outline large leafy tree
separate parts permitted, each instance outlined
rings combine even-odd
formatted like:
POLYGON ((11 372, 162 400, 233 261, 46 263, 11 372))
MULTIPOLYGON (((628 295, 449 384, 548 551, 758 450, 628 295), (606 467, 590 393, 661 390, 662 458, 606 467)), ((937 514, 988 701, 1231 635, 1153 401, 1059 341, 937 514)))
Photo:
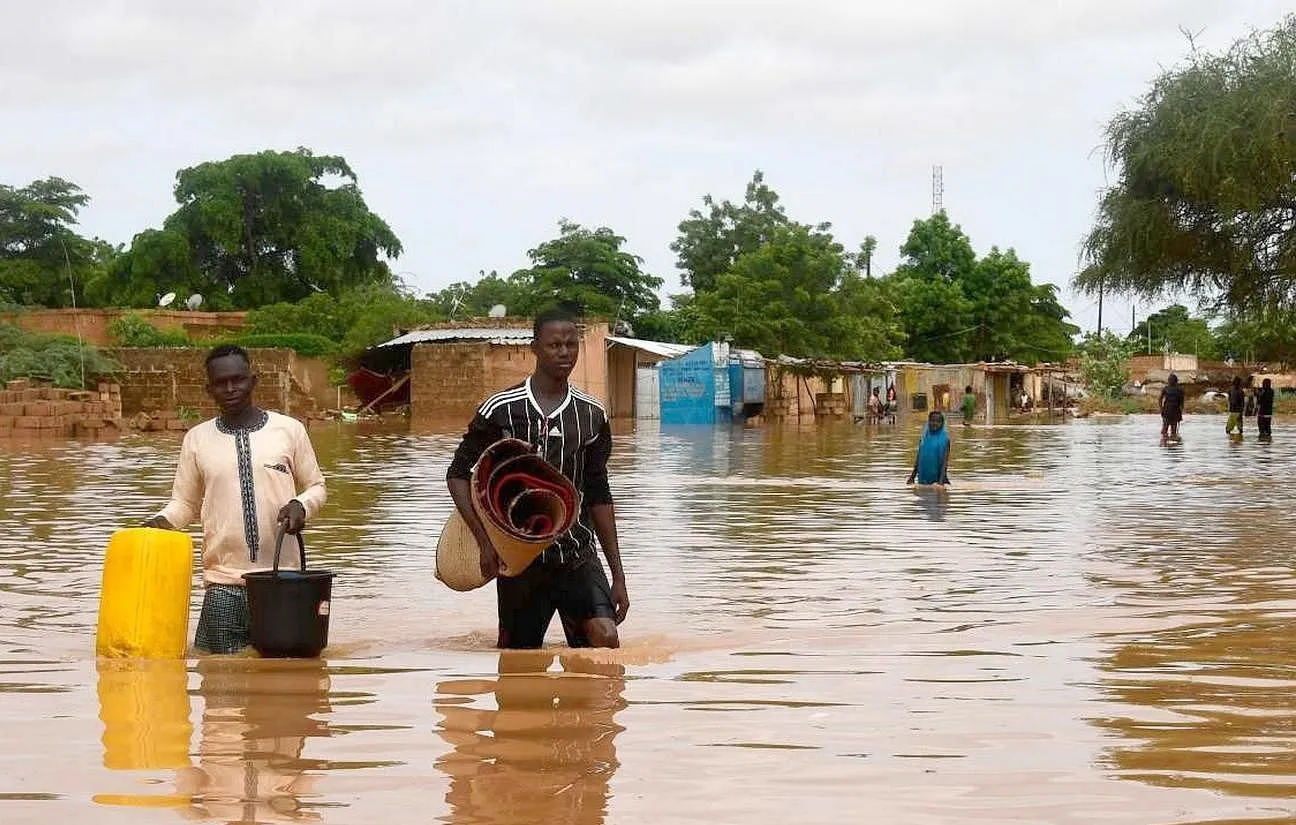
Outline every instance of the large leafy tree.
POLYGON ((35 306, 60 307, 84 303, 83 285, 110 264, 117 250, 101 240, 84 238, 74 231, 80 209, 89 202, 89 197, 75 184, 57 177, 50 177, 19 187, 0 184, 0 302, 35 306))
POLYGON ((366 285, 390 285, 394 279, 386 260, 400 255, 402 245, 385 222, 368 208, 361 194, 355 173, 341 156, 317 156, 304 147, 293 152, 264 151, 201 164, 178 172, 175 195, 180 207, 166 219, 161 232, 141 233, 103 291, 106 298, 139 306, 143 294, 170 291, 181 285, 204 293, 216 305, 251 308, 273 303, 298 301, 320 291, 335 295, 366 285))
POLYGON ((1238 311, 1296 306, 1296 16, 1289 16, 1273 30, 1244 38, 1220 55, 1193 50, 1185 64, 1160 75, 1137 106, 1116 116, 1107 127, 1107 156, 1120 173, 1117 182, 1102 195, 1096 224, 1086 240, 1086 251, 1091 263, 1076 280, 1079 286, 1093 292, 1102 288, 1152 297, 1169 293, 1188 293, 1238 311))
POLYGON ((1136 351, 1148 353, 1158 353, 1168 346, 1173 352, 1197 354, 1200 358, 1213 359, 1218 353, 1215 336, 1205 318, 1192 316, 1187 307, 1176 303, 1152 314, 1139 323, 1130 334, 1129 338, 1136 351))
POLYGON ((259 334, 310 333, 322 336, 336 342, 344 355, 353 355, 390 338, 399 330, 443 320, 445 316, 433 302, 417 299, 404 290, 392 286, 372 284, 358 287, 335 296, 326 292, 317 292, 298 302, 272 304, 251 311, 248 315, 249 332, 259 334))
POLYGON ((1241 359, 1249 363, 1258 362, 1278 363, 1291 362, 1292 353, 1296 351, 1296 309, 1270 309, 1266 310, 1229 314, 1215 330, 1216 349, 1219 356, 1241 359))
POLYGON ((633 322, 638 316, 659 310, 660 302, 655 291, 662 283, 662 279, 641 271, 642 258, 624 250, 625 238, 606 227, 589 229, 565 220, 560 222, 560 235, 527 252, 533 266, 514 273, 511 279, 524 287, 532 304, 526 309, 533 311, 547 305, 563 305, 580 314, 633 322))
POLYGON ((757 251, 790 224, 776 192, 764 183, 763 173, 758 170, 747 185, 743 202, 737 205, 728 200, 718 202, 709 194, 703 197, 703 209, 690 210, 688 217, 678 225, 679 236, 670 247, 678 256, 677 264, 682 273, 682 282, 700 293, 714 289, 720 276, 729 271, 742 255, 757 251))
POLYGON ((893 288, 902 323, 908 337, 906 347, 909 357, 922 361, 949 363, 965 361, 971 354, 971 334, 977 330, 973 317, 973 304, 964 293, 961 282, 976 267, 976 257, 969 239, 958 226, 952 224, 943 211, 928 219, 915 221, 901 250, 902 262, 889 279, 893 288))
POLYGON ((731 337, 738 345, 752 347, 768 355, 785 354, 802 357, 883 358, 896 354, 894 339, 900 332, 890 318, 894 314, 882 293, 859 278, 843 248, 826 231, 795 224, 779 229, 755 250, 741 255, 729 270, 718 275, 714 288, 698 292, 689 305, 695 338, 716 339, 731 337), (881 317, 863 314, 871 308, 883 313, 881 317))
POLYGON ((967 235, 942 212, 915 223, 902 249, 902 263, 888 279, 907 335, 906 352, 913 359, 940 363, 1011 360, 1030 363, 1063 360, 1071 353, 1078 328, 1068 322, 1069 313, 1059 304, 1055 286, 1032 284, 1029 266, 1012 251, 995 248, 979 260, 967 235))

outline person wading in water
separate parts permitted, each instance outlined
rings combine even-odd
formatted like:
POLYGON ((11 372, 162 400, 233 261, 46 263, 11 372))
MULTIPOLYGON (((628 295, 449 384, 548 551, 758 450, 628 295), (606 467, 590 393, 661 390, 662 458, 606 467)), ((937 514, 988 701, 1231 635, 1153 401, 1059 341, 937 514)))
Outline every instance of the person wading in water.
POLYGON ((1271 379, 1267 378, 1263 380, 1261 388, 1256 394, 1257 418, 1257 424, 1260 437, 1265 440, 1270 440, 1272 436, 1272 421, 1275 395, 1271 379))
POLYGON ((1168 378, 1168 382, 1159 396, 1158 403, 1162 419, 1161 439, 1163 444, 1180 441, 1179 432, 1179 426, 1183 416, 1184 402, 1184 390, 1179 384, 1177 375, 1172 373, 1168 378))
MULTIPOLYGON (((198 517, 203 525, 202 562, 205 593, 193 644, 199 652, 225 654, 237 652, 250 644, 248 600, 242 573, 272 569, 278 526, 295 535, 318 513, 326 499, 325 481, 304 425, 294 418, 259 408, 252 401, 257 382, 247 351, 235 345, 220 345, 206 356, 207 391, 220 410, 219 416, 199 424, 184 434, 170 502, 144 526, 183 531, 198 517)), ((293 569, 300 565, 298 548, 293 541, 284 547, 279 566, 293 569)))
POLYGON ((583 495, 579 520, 525 569, 496 577, 500 648, 540 648, 555 611, 559 614, 570 647, 619 647, 618 625, 625 619, 630 605, 622 565, 607 466, 613 443, 607 415, 601 402, 568 383, 578 357, 580 338, 573 316, 559 310, 548 310, 534 320, 532 350, 536 359, 536 370, 525 381, 490 397, 481 405, 463 437, 447 473, 447 485, 455 505, 478 542, 483 574, 490 576, 500 571, 500 559, 471 503, 471 470, 487 447, 505 437, 529 442, 539 455, 565 475, 583 495), (596 553, 596 541, 603 551, 611 576, 610 584, 596 553))
POLYGON ((906 483, 924 485, 947 486, 949 482, 947 471, 950 451, 950 437, 945 428, 944 414, 934 410, 929 416, 927 427, 924 431, 917 450, 913 469, 906 483))

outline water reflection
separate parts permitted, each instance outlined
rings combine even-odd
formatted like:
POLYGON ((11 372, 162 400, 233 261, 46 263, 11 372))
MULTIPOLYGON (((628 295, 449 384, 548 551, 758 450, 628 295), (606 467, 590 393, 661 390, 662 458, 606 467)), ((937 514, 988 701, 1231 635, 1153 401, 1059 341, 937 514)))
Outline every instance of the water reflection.
POLYGON ((881 821, 925 823, 1028 821, 1129 823, 1291 821, 1296 743, 1296 579, 1286 538, 1296 527, 1287 470, 1296 462, 1296 440, 1229 442, 1216 418, 1189 418, 1183 447, 1161 448, 1155 418, 955 430, 949 496, 905 487, 919 428, 840 426, 642 430, 616 437, 612 476, 634 608, 616 658, 634 672, 634 707, 622 698, 626 674, 556 650, 495 659, 492 589, 454 595, 431 579, 431 535, 449 512, 443 474, 459 436, 331 424, 311 431, 330 483, 330 504, 308 531, 313 560, 339 572, 328 665, 232 659, 95 669, 91 662, 104 548, 112 531, 147 515, 169 493, 178 438, 127 434, 114 444, 51 443, 32 450, 0 448, 0 726, 16 746, 0 749, 0 822, 163 823, 180 820, 402 822, 409 818, 463 825, 488 822, 786 822, 812 818, 807 799, 841 819, 862 808, 881 821), (428 707, 429 670, 442 680, 435 707, 428 707))
POLYGON ((214 657, 198 660, 199 694, 204 699, 196 766, 183 770, 177 778, 177 792, 192 798, 189 815, 195 818, 216 818, 229 823, 322 822, 322 814, 310 808, 308 800, 315 793, 316 773, 326 764, 304 756, 309 738, 330 736, 324 716, 332 710, 329 696, 330 676, 323 660, 272 660, 214 657))
POLYGON ((1296 797, 1292 772, 1296 741, 1296 702, 1291 691, 1296 685, 1296 647, 1287 631, 1290 621, 1250 611, 1235 614, 1230 624, 1203 623, 1160 632, 1122 646, 1112 655, 1105 690, 1128 712, 1098 721, 1101 725, 1121 735, 1123 741, 1109 750, 1110 763, 1122 776, 1165 787, 1196 788, 1255 797, 1296 797))
POLYGON ((609 783, 618 765, 614 739, 621 729, 614 717, 624 706, 624 665, 601 663, 574 652, 558 655, 562 672, 547 672, 556 655, 551 651, 509 651, 498 656, 498 679, 449 679, 438 684, 437 711, 443 716, 439 734, 453 749, 437 760, 436 766, 451 779, 446 797, 452 812, 442 820, 455 825, 566 823, 573 825, 602 825, 610 796, 609 783), (478 706, 482 698, 494 699, 495 709, 478 706))
MULTIPOLYGON (((148 661, 100 659, 97 664, 98 680, 99 718, 103 726, 101 739, 103 765, 113 771, 135 771, 188 768, 191 764, 189 750, 193 729, 190 720, 190 698, 187 688, 188 674, 183 660, 148 661)), ((179 793, 143 794, 118 794, 100 793, 93 797, 98 804, 137 807, 181 806, 189 803, 189 797, 179 793)))
POLYGON ((915 486, 913 490, 915 499, 919 510, 927 520, 935 522, 943 521, 949 506, 949 492, 943 489, 915 486))

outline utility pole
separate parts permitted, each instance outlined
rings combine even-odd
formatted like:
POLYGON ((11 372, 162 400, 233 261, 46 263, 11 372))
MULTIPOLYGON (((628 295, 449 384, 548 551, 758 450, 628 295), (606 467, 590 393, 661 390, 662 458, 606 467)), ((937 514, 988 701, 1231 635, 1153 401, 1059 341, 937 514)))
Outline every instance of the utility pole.
POLYGON ((1100 280, 1098 295, 1098 309, 1097 332, 1098 337, 1100 338, 1102 334, 1103 324, 1102 318, 1103 312, 1103 286, 1100 280))
POLYGON ((932 168, 932 182, 931 186, 932 208, 932 215, 935 215, 943 211, 943 167, 935 164, 932 168))

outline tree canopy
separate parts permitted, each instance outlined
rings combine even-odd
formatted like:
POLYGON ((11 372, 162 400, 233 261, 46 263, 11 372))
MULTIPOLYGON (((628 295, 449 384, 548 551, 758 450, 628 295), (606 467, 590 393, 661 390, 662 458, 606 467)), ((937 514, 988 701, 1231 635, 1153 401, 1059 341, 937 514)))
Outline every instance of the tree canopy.
POLYGON ((1206 318, 1193 316, 1185 305, 1175 304, 1151 314, 1139 322, 1128 337, 1137 352, 1152 354, 1160 353, 1168 347, 1172 352, 1197 354, 1200 359, 1214 359, 1219 355, 1215 335, 1206 318))
POLYGON ((1086 239, 1085 252, 1090 263, 1076 280, 1078 286, 1094 293, 1101 288, 1149 297, 1185 292, 1239 311, 1296 306, 1296 18, 1293 14, 1274 29, 1243 38, 1221 55, 1192 50, 1185 64, 1159 75, 1137 106, 1114 117, 1107 129, 1107 159, 1120 173, 1116 183, 1101 196, 1096 224, 1086 239))
POLYGON ((1056 289, 1052 284, 1033 285, 1028 264, 1018 258, 1014 250, 995 247, 979 260, 966 234, 942 211, 925 220, 916 220, 902 249, 902 263, 886 280, 894 290, 900 317, 908 338, 906 353, 912 359, 941 363, 1013 360, 1026 363, 1063 360, 1070 354, 1078 328, 1068 322, 1069 313, 1058 302, 1056 289))
POLYGON ((662 279, 641 271, 642 258, 623 250, 625 239, 605 226, 591 230, 564 219, 559 225, 560 235, 527 252, 533 266, 513 273, 517 283, 526 285, 530 301, 527 312, 535 312, 549 305, 561 305, 579 314, 602 317, 611 320, 631 320, 659 308, 660 302, 654 290, 662 284, 662 279))
POLYGON ((293 152, 264 151, 201 164, 178 172, 175 196, 180 207, 165 220, 162 229, 142 232, 95 290, 101 302, 132 306, 150 305, 158 293, 183 290, 203 293, 211 308, 251 308, 274 303, 299 301, 321 291, 335 296, 365 285, 391 285, 393 276, 385 259, 398 257, 403 248, 393 232, 364 202, 355 173, 341 156, 317 156, 303 147, 293 152))
POLYGON ((0 303, 53 307, 63 307, 81 303, 82 285, 108 264, 116 251, 109 245, 97 239, 87 239, 74 232, 79 212, 89 201, 89 197, 75 184, 57 177, 50 177, 19 187, 0 184, 0 303))
POLYGON ((501 278, 496 272, 482 273, 477 282, 457 282, 429 296, 427 301, 447 317, 483 317, 496 305, 503 305, 509 315, 530 315, 552 306, 560 306, 577 314, 605 318, 611 322, 625 321, 637 330, 642 322, 660 315, 660 302, 655 292, 663 280, 641 270, 642 258, 623 249, 626 239, 607 227, 591 229, 563 219, 559 224, 559 235, 541 243, 527 252, 532 265, 501 278))
POLYGON ((700 293, 714 289, 720 276, 729 271, 743 254, 754 252, 773 239, 776 232, 790 224, 776 192, 764 183, 763 173, 757 170, 746 187, 743 204, 735 204, 727 200, 717 203, 709 193, 702 198, 705 212, 694 208, 678 226, 679 236, 669 247, 678 255, 677 264, 682 273, 682 283, 700 293))

